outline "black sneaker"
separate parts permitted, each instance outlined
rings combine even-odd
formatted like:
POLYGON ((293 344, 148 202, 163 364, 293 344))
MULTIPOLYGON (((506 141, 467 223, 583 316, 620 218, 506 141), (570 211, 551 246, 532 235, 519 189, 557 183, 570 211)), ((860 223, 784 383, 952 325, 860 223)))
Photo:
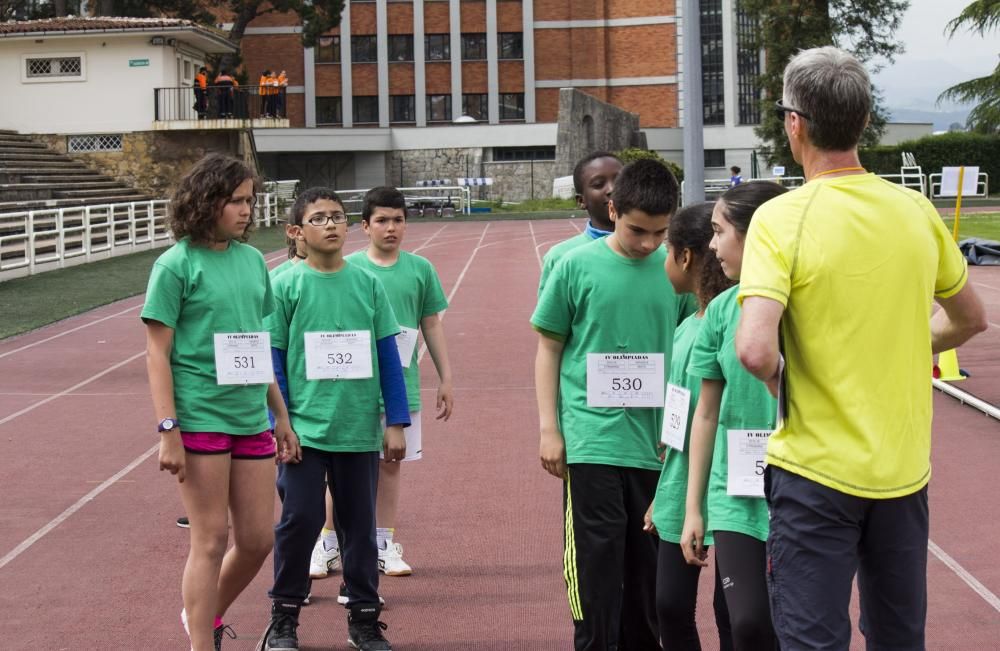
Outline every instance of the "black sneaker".
POLYGON ((184 529, 190 528, 189 518, 185 516, 186 517, 179 517, 176 521, 176 525, 181 528, 186 528, 184 529))
POLYGON ((230 625, 221 625, 214 629, 214 647, 215 651, 221 651, 222 646, 222 642, 224 635, 229 637, 232 639, 237 639, 235 632, 230 625))
MULTIPOLYGON (((346 585, 347 583, 341 582, 337 599, 338 604, 346 606, 349 601, 346 585)), ((384 598, 379 595, 379 602, 382 607, 386 604, 384 598)))
POLYGON ((348 616, 349 632, 348 643, 350 647, 359 651, 391 651, 392 647, 381 633, 387 629, 387 625, 378 619, 381 610, 381 606, 371 605, 356 605, 351 608, 348 616))
POLYGON ((300 606, 296 604, 281 603, 275 600, 272 604, 271 620, 264 636, 264 644, 260 647, 264 651, 298 651, 299 647, 297 636, 298 619, 300 606))

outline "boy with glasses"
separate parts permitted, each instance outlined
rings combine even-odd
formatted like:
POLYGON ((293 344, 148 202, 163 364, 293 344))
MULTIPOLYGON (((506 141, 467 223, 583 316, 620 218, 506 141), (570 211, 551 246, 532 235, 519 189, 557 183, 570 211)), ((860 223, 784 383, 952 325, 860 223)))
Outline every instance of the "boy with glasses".
POLYGON ((303 446, 301 461, 282 470, 276 483, 282 503, 282 516, 275 530, 274 584, 268 595, 272 598, 272 618, 262 646, 267 651, 294 651, 299 648, 297 634, 299 611, 309 592, 309 553, 323 525, 324 497, 328 477, 343 539, 344 577, 348 592, 349 645, 365 651, 390 651, 379 614, 375 505, 380 448, 388 461, 400 461, 406 454, 403 428, 410 425, 405 386, 395 338, 400 329, 381 282, 374 275, 344 260, 343 247, 347 232, 347 219, 341 199, 331 190, 316 187, 301 193, 292 210, 292 236, 304 246, 306 260, 275 279, 275 310, 268 322, 278 383, 286 385, 290 418, 303 446), (386 405, 384 438, 379 423, 379 395, 386 405))

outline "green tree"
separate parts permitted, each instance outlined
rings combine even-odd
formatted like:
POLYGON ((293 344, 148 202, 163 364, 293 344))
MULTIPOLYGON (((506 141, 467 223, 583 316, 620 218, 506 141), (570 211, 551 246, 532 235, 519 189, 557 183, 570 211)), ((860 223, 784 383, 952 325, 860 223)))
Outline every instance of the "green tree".
MULTIPOLYGON (((761 124, 754 131, 764 144, 759 153, 771 164, 784 164, 790 174, 801 168, 794 163, 782 123, 771 109, 775 100, 780 98, 783 90, 783 71, 790 58, 800 50, 819 46, 834 45, 850 52, 866 65, 870 72, 875 72, 903 51, 903 45, 892 38, 909 4, 909 0, 740 0, 740 10, 755 18, 759 24, 759 46, 765 50, 765 68, 759 79, 762 96, 761 124)), ((863 146, 877 144, 885 130, 886 115, 880 94, 873 88, 873 115, 862 141, 863 146)))
MULTIPOLYGON (((966 125, 969 130, 981 133, 1000 133, 1000 62, 991 74, 959 83, 948 88, 938 97, 938 102, 949 100, 961 103, 977 103, 968 116, 966 125)), ((947 24, 945 30, 950 40, 959 29, 964 27, 970 31, 985 37, 987 32, 1000 27, 1000 0, 976 0, 970 4, 954 19, 947 24)))
POLYGON ((661 163, 671 171, 679 182, 683 181, 683 169, 677 164, 671 161, 666 160, 657 152, 637 147, 622 149, 616 153, 623 163, 627 164, 636 160, 645 159, 651 159, 661 163))

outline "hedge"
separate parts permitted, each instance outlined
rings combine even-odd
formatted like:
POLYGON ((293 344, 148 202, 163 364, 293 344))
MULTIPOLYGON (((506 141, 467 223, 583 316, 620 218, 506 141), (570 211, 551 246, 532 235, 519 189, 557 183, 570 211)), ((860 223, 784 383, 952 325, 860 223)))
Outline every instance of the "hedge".
POLYGON ((1000 194, 1000 135, 991 135, 962 132, 955 132, 939 135, 927 136, 917 140, 904 142, 894 146, 882 146, 861 150, 860 157, 862 164, 868 169, 877 173, 888 174, 898 174, 901 166, 901 152, 911 152, 925 174, 940 173, 942 167, 963 165, 978 166, 980 171, 989 174, 990 190, 992 194, 1000 194))

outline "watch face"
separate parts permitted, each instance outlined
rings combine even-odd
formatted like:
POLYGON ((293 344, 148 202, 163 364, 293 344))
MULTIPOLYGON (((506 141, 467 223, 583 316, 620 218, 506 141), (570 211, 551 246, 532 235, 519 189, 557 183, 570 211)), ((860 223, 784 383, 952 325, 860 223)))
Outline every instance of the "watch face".
POLYGON ((168 431, 176 427, 177 425, 176 421, 172 419, 165 419, 161 422, 159 427, 160 431, 168 431))

